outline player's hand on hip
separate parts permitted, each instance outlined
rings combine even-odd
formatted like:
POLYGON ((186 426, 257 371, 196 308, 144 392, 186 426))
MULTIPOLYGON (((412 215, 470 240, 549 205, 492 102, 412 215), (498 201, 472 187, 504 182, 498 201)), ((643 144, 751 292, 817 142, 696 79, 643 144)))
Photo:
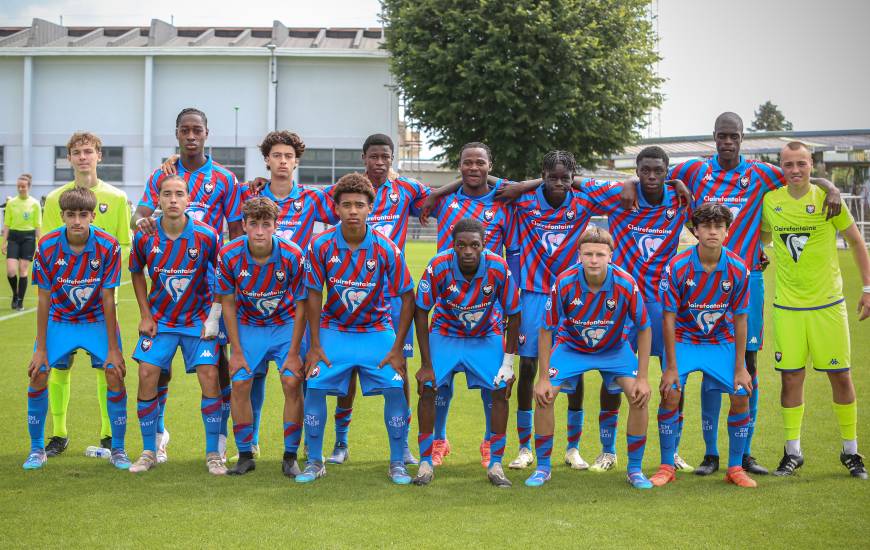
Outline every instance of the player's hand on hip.
POLYGON ((156 337, 157 331, 157 324, 152 317, 147 317, 149 318, 144 318, 140 321, 138 331, 140 335, 145 336, 152 338, 156 337))
POLYGON ((863 321, 870 316, 870 293, 864 292, 859 300, 857 311, 859 316, 859 321, 863 321))
POLYGON ((143 217, 137 220, 136 225, 137 229, 141 231, 146 234, 154 234, 157 230, 157 226, 155 218, 151 216, 146 216, 148 217, 143 217))
POLYGON ((299 379, 304 379, 304 372, 305 374, 304 366, 299 356, 291 353, 287 355, 281 370, 289 370, 293 375, 295 377, 299 379))
POLYGON ((161 166, 161 170, 164 174, 169 175, 177 175, 176 164, 180 156, 177 154, 172 154, 165 160, 161 166))
POLYGON ((750 396, 753 391, 752 378, 745 367, 741 367, 735 371, 734 380, 734 390, 738 391, 741 389, 745 390, 750 396))
POLYGON ((50 367, 47 361, 47 354, 43 351, 36 350, 33 354, 32 358, 28 366, 28 376, 32 381, 40 374, 42 367, 46 368, 44 372, 48 372, 50 367))
POLYGON ((675 366, 674 368, 667 367, 663 373, 659 387, 660 393, 663 399, 667 399, 673 390, 679 391, 681 390, 678 372, 675 366))
POLYGON ((231 379, 237 372, 243 369, 250 374, 251 370, 244 356, 243 351, 232 349, 228 363, 228 368, 231 379))
POLYGON ((382 368, 389 364, 404 380, 406 377, 406 364, 402 349, 391 348, 391 349, 381 362, 379 363, 378 368, 382 368))
POLYGON ((428 381, 431 385, 434 389, 436 381, 433 368, 432 368, 431 364, 426 365, 422 364, 420 368, 415 375, 418 385, 418 395, 422 395, 422 392, 428 381))

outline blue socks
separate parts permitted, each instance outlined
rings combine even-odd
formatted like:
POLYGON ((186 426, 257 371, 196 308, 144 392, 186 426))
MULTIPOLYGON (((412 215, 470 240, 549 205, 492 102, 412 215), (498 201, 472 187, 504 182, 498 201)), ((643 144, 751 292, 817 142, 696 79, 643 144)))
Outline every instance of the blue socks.
POLYGON ((284 451, 290 453, 297 453, 301 438, 302 432, 302 424, 293 422, 283 422, 284 446, 284 451))
POLYGON ((349 427, 352 419, 352 408, 347 408, 347 409, 336 406, 334 413, 335 429, 335 438, 336 444, 341 443, 347 447, 349 427))
POLYGON ((490 447, 490 460, 487 467, 491 467, 497 463, 501 465, 506 445, 506 434, 497 434, 493 433, 489 439, 490 447))
POLYGON ((481 399, 483 404, 485 419, 485 429, 482 440, 487 441, 489 440, 491 433, 491 421, 492 399, 492 395, 491 390, 481 389, 481 399))
POLYGON ((201 402, 201 412, 203 423, 205 428, 206 444, 206 453, 214 453, 218 452, 218 438, 221 432, 222 418, 222 397, 209 398, 202 395, 201 402))
POLYGON ((710 455, 719 456, 717 441, 718 441, 718 426, 721 407, 721 394, 718 390, 704 391, 702 384, 701 398, 702 420, 702 433, 706 448, 705 455, 710 455))
POLYGON ((537 461, 537 470, 550 471, 551 469, 551 456, 553 444, 553 435, 539 435, 535 434, 535 450, 537 461))
POLYGON ((123 449, 125 444, 125 436, 127 420, 127 396, 126 389, 122 387, 118 392, 107 390, 107 410, 111 426, 112 449, 123 449))
POLYGON ((157 398, 149 400, 137 400, 137 411, 143 443, 143 450, 155 453, 157 449, 156 436, 159 416, 160 412, 159 399, 159 393, 157 398))
POLYGON ((238 424, 234 423, 233 428, 236 445, 239 452, 251 452, 251 449, 253 437, 253 423, 240 423, 238 424))
POLYGON ((432 452, 434 439, 432 432, 428 433, 418 433, 418 441, 420 458, 419 459, 421 464, 426 462, 432 465, 432 452))
POLYGON ((390 462, 399 462, 403 461, 405 442, 404 436, 406 435, 406 418, 408 407, 402 388, 388 388, 383 391, 384 401, 384 420, 389 437, 390 457, 390 462))
POLYGON ((642 463, 646 442, 646 435, 633 435, 627 434, 628 465, 627 470, 628 474, 641 471, 642 463))
POLYGON ((661 454, 661 464, 666 465, 674 466, 674 455, 676 451, 677 430, 679 429, 679 424, 678 417, 681 416, 677 409, 671 410, 661 407, 658 410, 658 425, 661 454))
POLYGON ((223 435, 226 437, 228 434, 228 421, 231 415, 231 407, 230 403, 231 399, 231 385, 227 385, 226 387, 221 388, 221 404, 220 413, 221 411, 219 426, 219 435, 223 435))
POLYGON ((168 386, 158 386, 157 391, 158 413, 156 429, 156 433, 163 433, 165 429, 164 425, 165 409, 168 397, 168 386))
POLYGON ((446 440, 446 434, 447 418, 453 393, 452 383, 438 387, 435 402, 434 440, 446 440))
POLYGON ((600 440, 602 447, 602 452, 612 454, 616 454, 615 443, 617 430, 619 410, 601 410, 599 414, 599 430, 600 440))
POLYGON ((308 388, 304 401, 304 410, 305 440, 308 447, 308 457, 310 461, 323 462, 323 437, 327 412, 326 409, 326 391, 314 389, 308 388))
POLYGON ((531 450, 531 442, 533 419, 533 410, 516 410, 516 422, 519 444, 520 448, 526 448, 531 450))
POLYGON ((758 414, 759 389, 758 384, 758 378, 756 374, 752 376, 753 391, 749 399, 749 412, 750 418, 744 452, 744 455, 751 455, 751 445, 758 414))
POLYGON ((750 420, 749 411, 741 413, 730 412, 728 418, 729 452, 728 467, 741 466, 750 424, 750 420))
POLYGON ((265 397, 266 376, 255 376, 252 381, 250 395, 250 399, 252 410, 252 422, 253 428, 252 445, 259 445, 259 439, 260 420, 265 397))
POLYGON ((579 410, 575 411, 569 409, 567 413, 567 449, 579 449, 580 440, 582 435, 582 427, 584 419, 584 410, 579 410))
POLYGON ((45 422, 48 410, 48 392, 46 387, 37 390, 28 386, 28 404, 27 413, 28 429, 31 441, 31 450, 43 450, 45 445, 44 440, 44 432, 45 422))

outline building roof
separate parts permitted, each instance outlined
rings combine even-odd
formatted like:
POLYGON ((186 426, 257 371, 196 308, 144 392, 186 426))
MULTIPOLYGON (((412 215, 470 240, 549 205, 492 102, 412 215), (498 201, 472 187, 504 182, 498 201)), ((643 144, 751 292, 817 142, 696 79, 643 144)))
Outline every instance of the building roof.
MULTIPOLYGON (((745 132, 741 148, 741 154, 756 155, 778 153, 787 142, 796 140, 804 142, 815 152, 833 151, 840 152, 870 150, 870 129, 857 129, 853 130, 844 130, 788 132, 745 132)), ((634 159, 643 148, 650 145, 659 145, 670 157, 710 156, 716 153, 715 143, 710 135, 643 139, 638 144, 627 147, 622 153, 611 156, 612 160, 634 159)))
POLYGON ((382 28, 289 28, 276 19, 271 27, 177 27, 158 19, 153 19, 149 27, 66 27, 36 17, 30 27, 0 27, 0 55, 23 55, 92 53, 95 49, 107 54, 119 52, 140 54, 183 53, 187 54, 212 53, 217 49, 224 51, 255 51, 260 54, 270 45, 274 45, 277 53, 298 53, 306 50, 335 55, 388 55, 382 48, 384 32, 382 28))

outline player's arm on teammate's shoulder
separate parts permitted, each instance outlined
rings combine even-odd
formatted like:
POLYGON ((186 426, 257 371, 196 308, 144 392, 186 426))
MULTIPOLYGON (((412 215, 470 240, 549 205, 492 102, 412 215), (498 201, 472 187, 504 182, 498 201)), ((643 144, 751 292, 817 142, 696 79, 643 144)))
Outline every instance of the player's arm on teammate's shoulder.
POLYGON ((856 264, 859 269, 861 275, 863 287, 861 296, 858 303, 857 310, 860 322, 870 317, 870 256, 868 253, 865 241, 857 224, 853 223, 842 233, 851 250, 856 264))
POLYGON ((843 207, 843 203, 840 190, 833 182, 825 178, 815 177, 811 177, 810 182, 824 189, 826 193, 826 198, 823 206, 823 210, 826 214, 826 221, 838 215, 841 211, 843 207))

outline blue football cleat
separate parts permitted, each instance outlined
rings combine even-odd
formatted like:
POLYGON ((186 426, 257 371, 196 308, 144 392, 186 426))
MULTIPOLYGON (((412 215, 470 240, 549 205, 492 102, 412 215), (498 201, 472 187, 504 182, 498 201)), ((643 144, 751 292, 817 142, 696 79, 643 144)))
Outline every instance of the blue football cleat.
POLYGON ((389 472, 389 476, 393 483, 401 485, 406 485, 411 483, 412 479, 405 467, 404 463, 400 461, 390 462, 389 472))
POLYGON ((128 470, 132 464, 127 454, 124 449, 115 448, 111 450, 111 454, 109 460, 109 462, 117 468, 123 470, 128 470))
POLYGON ((45 451, 41 449, 31 451, 27 459, 23 464, 23 468, 26 470, 33 470, 42 468, 47 461, 47 457, 45 451))
POLYGON ((531 487, 539 487, 543 485, 550 480, 551 476, 550 470, 544 470, 538 469, 525 481, 525 485, 531 487))
POLYGON ((628 483, 633 487, 637 489, 649 489, 653 488, 652 482, 640 471, 628 473, 627 478, 628 483))
POLYGON ((326 475, 325 465, 319 461, 309 461, 306 465, 304 470, 300 474, 296 475, 295 480, 298 483, 310 483, 326 475))

